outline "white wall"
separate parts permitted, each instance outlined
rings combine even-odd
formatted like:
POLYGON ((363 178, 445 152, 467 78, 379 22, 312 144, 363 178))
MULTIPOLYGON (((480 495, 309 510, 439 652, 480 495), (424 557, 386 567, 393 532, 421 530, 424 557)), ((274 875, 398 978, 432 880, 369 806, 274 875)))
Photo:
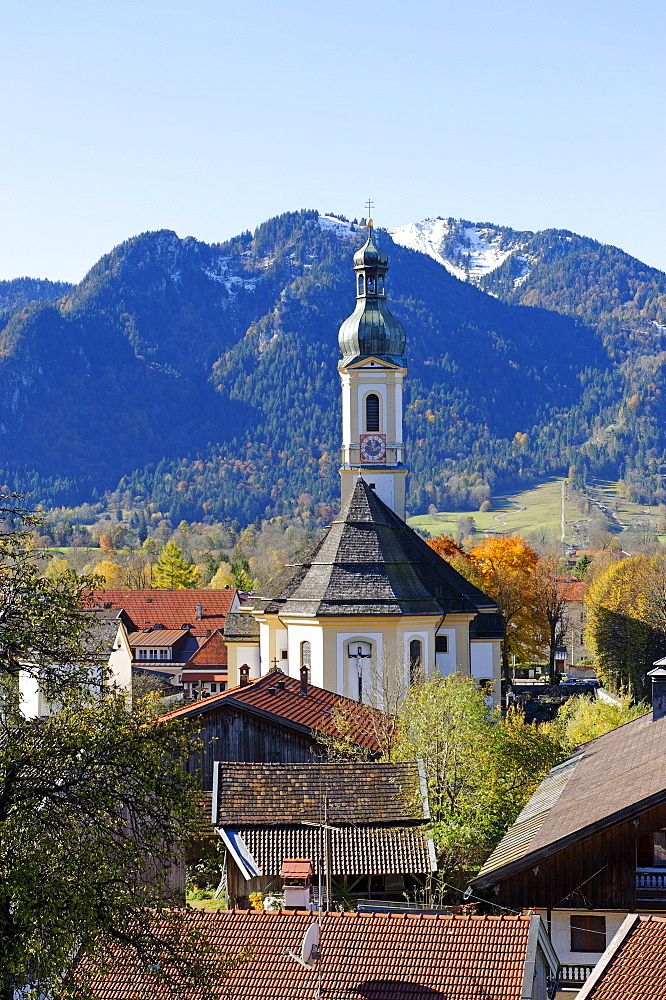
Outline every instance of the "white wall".
POLYGON ((310 682, 317 686, 323 687, 324 672, 323 655, 323 631, 321 627, 316 625, 288 625, 289 676, 300 678, 300 658, 301 642, 308 641, 311 645, 311 657, 310 682))
POLYGON ((477 679, 487 679, 493 682, 493 646, 491 642, 472 642, 470 645, 470 655, 471 675, 477 679))
MULTIPOLYGON (((596 964, 603 952, 572 952, 570 948, 571 940, 570 917, 577 914, 588 916, 606 916, 606 934, 604 950, 611 941, 627 915, 626 911, 614 911, 574 909, 558 909, 551 911, 550 939, 562 965, 575 964, 592 966, 596 964)), ((548 929, 547 910, 538 910, 545 925, 548 929)))
POLYGON ((456 672, 457 667, 456 656, 456 630, 451 628, 440 628, 437 633, 439 635, 446 635, 448 639, 448 653, 435 653, 436 674, 440 676, 444 676, 456 672))

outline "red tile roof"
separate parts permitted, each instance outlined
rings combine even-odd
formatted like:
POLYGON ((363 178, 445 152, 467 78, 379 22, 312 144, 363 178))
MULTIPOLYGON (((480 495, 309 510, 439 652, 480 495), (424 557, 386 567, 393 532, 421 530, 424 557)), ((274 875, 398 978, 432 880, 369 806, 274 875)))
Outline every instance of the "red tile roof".
POLYGON ((285 675, 280 671, 269 673, 245 686, 240 686, 180 708, 166 714, 163 718, 193 718, 203 713, 229 706, 260 714, 266 714, 278 721, 325 733, 331 736, 340 737, 340 730, 336 724, 336 712, 344 718, 346 734, 352 740, 371 752, 379 752, 376 722, 381 723, 381 713, 330 691, 309 684, 306 694, 300 692, 300 681, 285 675), (284 681, 284 688, 278 687, 278 681, 284 681))
POLYGON ((233 589, 225 590, 198 589, 194 590, 100 590, 89 593, 88 598, 90 606, 98 605, 102 608, 107 606, 124 609, 138 630, 160 624, 167 629, 180 629, 186 624, 191 625, 193 634, 202 637, 224 626, 225 618, 231 607, 237 592, 233 589), (202 618, 198 621, 196 614, 196 605, 202 605, 202 618))
MULTIPOLYGON (((223 954, 234 955, 250 947, 255 957, 219 983, 219 994, 239 1000, 312 1000, 321 971, 322 995, 328 1000, 433 1000, 437 997, 448 1000, 521 1000, 530 917, 464 917, 444 915, 325 913, 323 919, 320 947, 322 958, 307 970, 286 953, 288 949, 300 954, 303 937, 315 918, 308 912, 191 911, 187 920, 191 930, 200 930, 213 948, 207 963, 223 954)), ((175 994, 182 1000, 201 1000, 212 995, 203 988, 176 987, 160 981, 158 975, 145 971, 118 945, 109 963, 106 974, 92 978, 89 994, 96 1000, 170 1000, 175 994)), ((87 961, 82 960, 79 975, 86 969, 87 961)))
POLYGON ((580 994, 591 1000, 663 1000, 666 993, 666 974, 664 969, 666 956, 666 919, 654 916, 638 918, 614 952, 607 951, 600 961, 597 972, 580 994))
POLYGON ((193 654, 188 663, 188 667, 195 669, 218 668, 227 667, 227 647, 219 631, 215 631, 211 636, 206 639, 197 651, 193 654))
POLYGON ((588 591, 588 586, 585 582, 576 580, 566 581, 557 580, 557 589, 560 594, 566 601, 573 602, 583 602, 588 591))

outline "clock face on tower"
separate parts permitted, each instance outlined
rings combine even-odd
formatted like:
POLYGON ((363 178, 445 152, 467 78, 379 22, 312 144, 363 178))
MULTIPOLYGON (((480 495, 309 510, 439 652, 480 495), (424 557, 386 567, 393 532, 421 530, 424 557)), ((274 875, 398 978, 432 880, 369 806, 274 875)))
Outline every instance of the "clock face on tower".
POLYGON ((360 456, 362 462, 381 462, 385 459, 386 451, 386 436, 382 434, 373 433, 375 434, 364 434, 360 436, 360 456))

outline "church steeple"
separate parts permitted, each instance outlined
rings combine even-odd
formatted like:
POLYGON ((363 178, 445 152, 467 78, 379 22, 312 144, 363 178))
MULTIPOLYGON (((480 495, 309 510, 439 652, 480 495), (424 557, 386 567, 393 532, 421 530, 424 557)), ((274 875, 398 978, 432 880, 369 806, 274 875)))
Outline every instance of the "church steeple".
POLYGON ((353 265, 355 273, 357 302, 355 310, 342 324, 339 331, 339 344, 343 357, 339 367, 347 365, 357 358, 371 355, 385 358, 401 365, 405 345, 405 331, 401 324, 391 313, 386 302, 386 275, 388 268, 388 256, 375 242, 372 220, 368 220, 369 232, 365 244, 354 254, 353 265))
POLYGON ((402 434, 402 383, 406 370, 404 366, 405 332, 401 323, 391 314, 386 301, 386 277, 389 256, 375 242, 372 220, 368 219, 367 241, 353 256, 357 302, 354 311, 341 325, 338 338, 342 356, 339 365, 342 387, 343 437, 341 480, 343 505, 350 495, 358 478, 362 477, 400 518, 405 519, 405 482, 407 470, 404 464, 404 448, 402 434))

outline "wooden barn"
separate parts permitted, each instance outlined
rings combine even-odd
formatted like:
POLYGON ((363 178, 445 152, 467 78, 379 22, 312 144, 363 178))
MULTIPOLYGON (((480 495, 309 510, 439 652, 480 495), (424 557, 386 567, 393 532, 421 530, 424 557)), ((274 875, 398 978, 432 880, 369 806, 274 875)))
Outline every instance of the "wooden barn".
POLYGON ((304 763, 322 759, 323 748, 317 734, 324 733, 337 738, 341 735, 338 720, 345 719, 348 724, 344 734, 359 745, 370 757, 380 755, 374 721, 378 716, 378 711, 308 683, 308 671, 303 668, 300 681, 275 670, 253 681, 243 672, 240 686, 167 713, 163 718, 196 721, 200 728, 200 748, 191 755, 187 765, 189 773, 200 776, 203 791, 212 791, 214 762, 219 760, 270 763, 304 763))
POLYGON ((332 909, 336 891, 355 897, 404 900, 406 894, 421 893, 428 887, 429 875, 437 869, 433 842, 425 829, 429 816, 424 770, 416 763, 371 763, 365 762, 282 764, 216 762, 212 798, 212 823, 226 846, 227 884, 231 906, 247 905, 249 893, 282 889, 281 868, 286 858, 310 859, 316 880, 321 876, 324 898, 332 909))

